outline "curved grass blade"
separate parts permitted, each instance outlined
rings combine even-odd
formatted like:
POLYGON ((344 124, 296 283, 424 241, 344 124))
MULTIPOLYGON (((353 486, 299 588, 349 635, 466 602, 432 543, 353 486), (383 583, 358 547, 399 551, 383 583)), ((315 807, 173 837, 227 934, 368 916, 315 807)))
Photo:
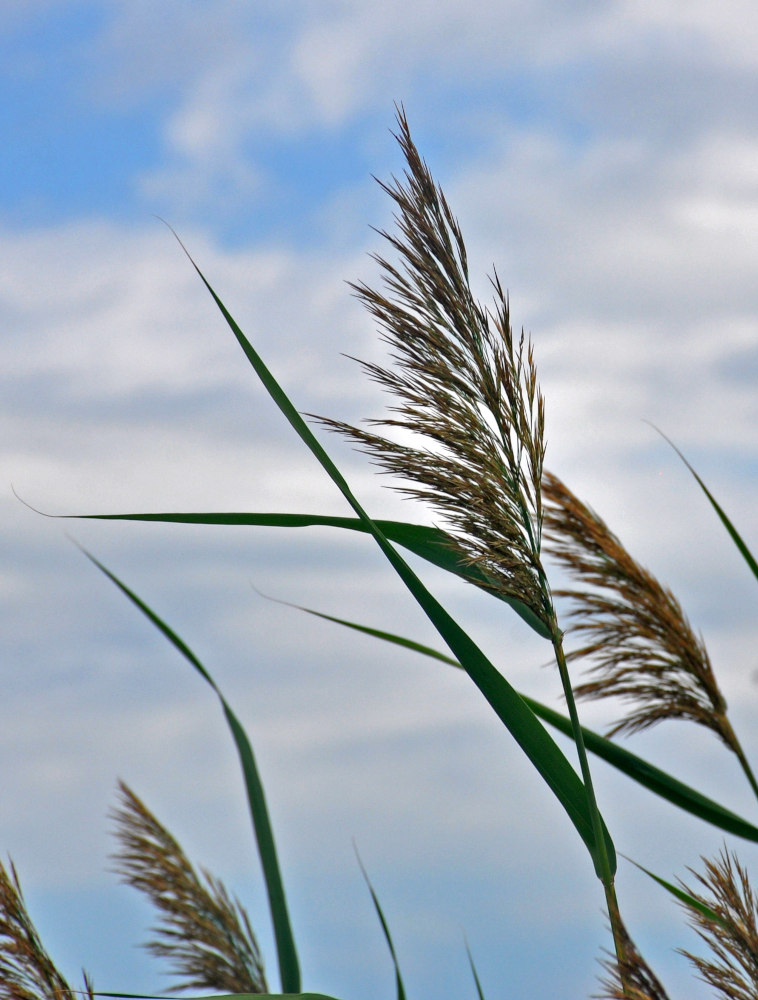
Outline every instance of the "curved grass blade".
POLYGON ((706 486, 701 478, 676 445, 659 429, 651 424, 656 431, 664 438, 677 454, 695 479, 707 498, 755 577, 758 579, 758 564, 745 543, 728 517, 706 486))
MULTIPOLYGON (((582 728, 586 748, 644 787, 685 811, 720 829, 753 842, 758 842, 758 828, 706 796, 610 740, 586 728, 582 728)), ((568 736, 572 736, 570 719, 558 712, 522 694, 524 700, 536 715, 568 736)))
MULTIPOLYGON (((234 994, 208 995, 201 997, 184 997, 183 1000, 338 1000, 338 998, 318 993, 302 993, 258 994, 234 994)), ((117 1000, 166 1000, 165 996, 93 991, 94 996, 113 998, 117 1000)))
MULTIPOLYGON (((451 536, 439 528, 398 521, 377 519, 375 523, 389 540, 398 544, 429 562, 468 581, 511 606, 533 630, 543 638, 550 639, 550 633, 546 626, 527 605, 492 588, 487 574, 477 566, 469 564, 456 550, 451 536)), ((370 530, 365 522, 359 518, 304 514, 231 512, 217 513, 164 512, 157 513, 55 515, 66 518, 115 520, 211 525, 289 527, 328 526, 370 534, 370 530)))
MULTIPOLYGON (((379 527, 369 516, 352 493, 345 479, 243 333, 177 236, 190 261, 214 300, 251 365, 269 394, 293 428, 308 447, 370 532, 386 557, 473 681, 558 799, 588 849, 597 875, 602 879, 605 867, 601 858, 602 848, 596 845, 586 788, 558 746, 530 709, 474 642, 433 596, 390 543, 379 527)), ((616 870, 615 847, 603 823, 604 847, 611 873, 616 870)))
POLYGON ((217 694, 235 742, 244 775, 250 810, 265 881, 276 943, 282 988, 296 995, 300 989, 300 974, 298 958, 290 923, 273 834, 263 789, 251 746, 244 729, 223 696, 213 679, 195 655, 177 634, 156 615, 143 601, 91 554, 79 546, 84 555, 119 588, 126 597, 143 613, 202 676, 217 694))
POLYGON ((357 849, 354 844, 355 853, 362 873, 370 892, 392 959, 395 971, 396 981, 397 1000, 406 1000, 406 996, 399 965, 391 935, 379 901, 357 849))
POLYGON ((485 1000, 485 998, 475 964, 467 941, 465 943, 466 950, 471 970, 474 980, 477 992, 478 1000, 485 1000))
POLYGON ((299 610, 311 615, 403 647, 441 661, 452 666, 463 669, 458 661, 425 645, 382 630, 380 630, 343 619, 296 604, 266 595, 254 588, 259 595, 270 601, 299 610))
MULTIPOLYGON (((612 741, 582 726, 582 731, 586 748, 639 784, 685 811, 727 832, 753 842, 758 842, 758 828, 699 792, 612 741)), ((462 670, 460 663, 435 649, 386 631, 375 629, 291 603, 268 597, 280 603, 422 654, 462 670)), ((521 693, 520 697, 536 715, 566 735, 572 737, 571 719, 561 713, 521 693)))
POLYGON ((683 889, 676 886, 648 870, 643 866, 624 855, 627 860, 664 888, 681 903, 705 916, 708 920, 715 923, 728 930, 733 930, 727 922, 713 910, 695 898, 683 889))

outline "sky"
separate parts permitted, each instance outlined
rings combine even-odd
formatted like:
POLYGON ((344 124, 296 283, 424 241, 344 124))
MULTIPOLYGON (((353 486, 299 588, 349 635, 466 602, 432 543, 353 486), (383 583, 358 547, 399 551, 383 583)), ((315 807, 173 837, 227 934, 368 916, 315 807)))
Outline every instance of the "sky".
MULTIPOLYGON (((156 610, 197 652, 248 729, 265 783, 307 989, 349 1000, 383 1000, 394 995, 393 968, 353 849, 356 844, 392 930, 409 997, 475 998, 465 947, 468 941, 487 997, 580 1000, 596 990, 602 949, 610 947, 599 883, 568 819, 464 675, 263 598, 259 592, 441 647, 441 641, 370 541, 326 529, 213 528, 44 518, 14 496, 49 514, 177 510, 349 513, 344 502, 267 397, 164 220, 175 230, 299 409, 353 422, 384 413, 387 402, 351 358, 382 362, 386 350, 347 282, 377 280, 378 229, 392 227, 391 206, 378 185, 404 167, 392 133, 395 103, 403 102, 414 138, 457 215, 467 243, 474 291, 486 301, 493 265, 509 292, 513 324, 530 332, 547 409, 547 466, 602 515, 632 553, 676 593, 706 643, 743 743, 756 758, 755 583, 686 468, 650 424, 660 428, 683 450, 753 548, 758 461, 758 13, 750 2, 539 2, 235 0, 0 1, 0 366, 2 553, 0 568, 0 851, 14 860, 30 909, 50 952, 72 981, 85 966, 100 990, 156 993, 170 983, 141 947, 154 916, 113 873, 112 810, 120 777, 142 797, 197 862, 224 878, 249 911, 276 988, 275 954, 235 750, 212 691, 72 543, 85 546, 156 610)), ((596 764, 598 799, 619 851, 672 880, 723 845, 722 835, 596 764)), ((543 641, 497 602, 414 561, 423 580, 519 690, 560 708, 559 683, 543 641)), ((617 887, 629 930, 673 997, 708 997, 676 950, 696 943, 669 897, 624 859, 617 887)), ((707 731, 673 721, 629 740, 628 747, 751 819, 756 811, 737 766, 707 731)), ((431 522, 432 514, 386 487, 362 454, 317 431, 372 516, 431 522)), ((614 705, 584 704, 581 719, 601 731, 615 719, 614 705)), ((750 869, 751 845, 728 841, 750 869)))

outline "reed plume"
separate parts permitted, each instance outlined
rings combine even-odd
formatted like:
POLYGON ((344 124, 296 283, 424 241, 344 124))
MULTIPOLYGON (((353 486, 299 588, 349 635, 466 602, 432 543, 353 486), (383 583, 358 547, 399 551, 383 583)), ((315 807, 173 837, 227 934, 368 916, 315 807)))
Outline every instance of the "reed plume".
POLYGON ((602 963, 607 975, 601 982, 602 993, 592 995, 598 1000, 670 1000, 663 986, 640 954, 619 917, 617 916, 616 940, 621 942, 621 959, 617 955, 602 963))
POLYGON ((379 255, 373 256, 382 268, 386 294, 361 283, 351 286, 378 322, 396 365, 394 370, 363 362, 367 374, 395 397, 394 417, 369 421, 371 425, 412 433, 420 445, 403 444, 335 420, 318 418, 325 425, 346 435, 405 483, 397 487, 408 495, 431 502, 450 524, 465 559, 483 569, 496 592, 523 603, 546 624, 552 623, 552 608, 540 561, 542 514, 540 489, 544 451, 544 404, 537 383, 531 344, 512 330, 508 300, 495 273, 491 279, 495 302, 490 310, 476 302, 470 287, 466 250, 457 221, 412 140, 404 112, 398 108, 398 140, 407 164, 404 180, 380 185, 396 204, 399 235, 380 232, 399 256, 397 267, 379 255))
POLYGON ((188 989, 209 989, 229 993, 268 993, 266 980, 258 946, 245 911, 236 899, 232 900, 223 884, 201 868, 202 882, 178 843, 125 784, 119 782, 122 806, 112 814, 116 822, 120 849, 115 856, 116 870, 125 882, 145 893, 160 912, 160 923, 151 930, 158 936, 145 946, 151 954, 169 959, 173 965, 170 973, 184 977, 170 992, 188 989))
POLYGON ((83 992, 71 988, 44 948, 27 909, 15 867, 10 861, 8 869, 0 862, 0 1000, 72 1000, 80 994, 94 1000, 93 988, 85 972, 83 992))
POLYGON ((667 718, 688 719, 713 730, 723 742, 744 761, 741 747, 727 717, 727 704, 717 684, 703 640, 695 635, 676 597, 629 554, 620 541, 596 513, 580 501, 556 476, 546 473, 543 478, 546 548, 579 584, 576 588, 556 591, 556 595, 569 598, 572 603, 568 616, 571 631, 588 639, 584 645, 568 654, 571 661, 591 656, 596 664, 587 672, 592 679, 573 688, 578 699, 617 697, 634 705, 631 711, 614 724, 607 735, 644 730, 667 718))
POLYGON ((682 950, 683 954, 691 961, 704 981, 714 988, 723 1000, 755 1000, 758 996, 758 902, 749 882, 748 874, 734 854, 723 848, 716 860, 701 859, 705 862, 705 874, 689 869, 705 893, 699 893, 683 885, 688 893, 717 915, 719 923, 693 908, 687 907, 690 923, 712 952, 712 957, 705 959, 682 950))

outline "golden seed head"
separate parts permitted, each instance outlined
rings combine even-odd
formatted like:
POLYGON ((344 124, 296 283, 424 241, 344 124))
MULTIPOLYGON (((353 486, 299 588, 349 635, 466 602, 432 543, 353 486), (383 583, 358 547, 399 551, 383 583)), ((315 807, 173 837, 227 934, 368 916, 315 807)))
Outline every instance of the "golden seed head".
POLYGON ((634 559, 596 513, 581 502, 558 478, 546 472, 543 478, 546 548, 580 585, 573 589, 555 591, 557 596, 571 599, 569 631, 583 638, 586 643, 569 654, 570 661, 590 656, 596 663, 588 672, 591 680, 574 688, 577 698, 620 698, 633 704, 632 710, 612 728, 609 735, 646 729, 667 718, 685 718, 714 730, 731 750, 738 752, 738 744, 726 715, 726 703, 719 689, 703 641, 695 635, 677 599, 634 559))
POLYGON ((464 557, 485 571, 496 590, 527 605, 543 622, 551 621, 551 605, 540 563, 542 517, 541 484, 544 449, 544 404, 538 386, 531 344, 512 330, 508 300, 495 273, 491 280, 494 293, 493 307, 483 308, 470 289, 466 251, 460 229, 444 196, 415 147, 404 114, 399 109, 397 137, 407 163, 404 180, 381 185, 395 203, 398 234, 381 233, 399 257, 396 264, 375 255, 383 271, 384 290, 378 291, 362 283, 352 287, 378 322, 395 364, 393 369, 364 363, 365 371, 394 397, 391 417, 370 421, 372 425, 412 434, 417 444, 404 444, 335 420, 319 418, 323 424, 348 436, 402 482, 398 488, 407 495, 430 502, 445 518, 464 557))

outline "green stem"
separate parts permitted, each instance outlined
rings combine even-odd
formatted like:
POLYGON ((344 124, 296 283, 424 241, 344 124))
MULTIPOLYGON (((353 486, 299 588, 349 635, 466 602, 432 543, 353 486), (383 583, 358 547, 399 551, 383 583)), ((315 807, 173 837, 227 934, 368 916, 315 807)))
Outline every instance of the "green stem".
POLYGON ((583 781, 586 789, 588 804, 596 846, 596 867, 603 885, 619 971, 623 983, 625 979, 626 946, 622 929, 614 882, 600 814, 597 802, 582 731, 577 711, 562 641, 562 635, 553 612, 553 646, 569 714, 583 781))
POLYGON ((755 795, 758 799, 758 783, 740 742, 726 714, 725 705, 721 712, 719 712, 719 727, 717 731, 729 749, 733 751, 737 757, 744 773, 755 795))
POLYGON ((740 744, 738 743, 735 749, 735 753, 757 799, 758 797, 758 782, 740 744))
POLYGON ((581 726, 577 711, 562 642, 562 634, 555 623, 553 638, 553 646, 572 727, 573 738, 576 746, 582 778, 587 792, 588 806, 596 845, 598 866, 600 870, 600 877, 606 887, 612 886, 613 879, 595 793, 581 726))
POLYGON ((629 985, 628 980, 628 959, 626 943, 628 939, 624 930, 619 911, 614 884, 605 887, 606 903, 614 942, 614 946, 621 985, 625 991, 629 985))

